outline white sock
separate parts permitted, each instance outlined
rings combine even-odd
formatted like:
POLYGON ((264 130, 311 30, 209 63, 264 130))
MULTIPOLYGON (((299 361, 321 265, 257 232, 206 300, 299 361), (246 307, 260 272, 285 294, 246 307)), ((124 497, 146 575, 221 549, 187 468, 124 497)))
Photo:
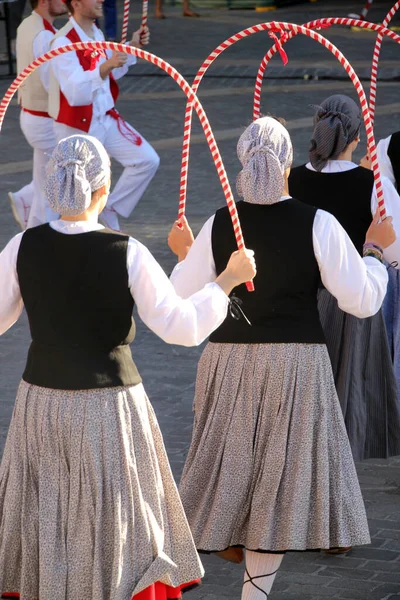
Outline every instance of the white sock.
POLYGON ((281 564, 284 554, 271 554, 249 551, 246 550, 246 570, 244 578, 244 583, 242 593, 242 600, 268 600, 268 596, 271 590, 277 571, 281 564))

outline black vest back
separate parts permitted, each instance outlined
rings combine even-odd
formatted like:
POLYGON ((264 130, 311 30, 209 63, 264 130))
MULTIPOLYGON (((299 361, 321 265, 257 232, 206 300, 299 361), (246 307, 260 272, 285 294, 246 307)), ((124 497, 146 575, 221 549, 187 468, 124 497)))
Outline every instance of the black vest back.
MULTIPOLYGON (((237 207, 245 241, 247 247, 255 251, 257 274, 254 281, 256 292, 248 293, 244 284, 235 288, 234 293, 242 302, 242 309, 252 324, 250 327, 243 318, 236 320, 229 314, 223 323, 210 337, 210 342, 237 343, 325 343, 317 308, 317 292, 320 281, 319 269, 314 255, 312 233, 316 208, 308 207, 292 198, 272 205, 254 205, 242 201, 237 203, 237 207)), ((212 250, 218 275, 224 270, 233 251, 237 249, 231 221, 227 206, 217 211, 212 228, 212 250)))
POLYGON ((396 183, 397 190, 400 192, 400 131, 392 134, 390 142, 388 148, 388 155, 390 159, 392 166, 396 183))
POLYGON ((372 221, 371 210, 371 198, 373 190, 374 180, 373 172, 367 169, 359 167, 347 171, 335 173, 326 173, 311 171, 305 165, 292 169, 289 179, 289 192, 300 201, 326 211, 333 214, 348 234, 361 256, 366 233, 372 221))
POLYGON ((140 383, 141 379, 133 362, 129 345, 135 335, 135 326, 132 315, 134 303, 128 287, 127 258, 128 237, 106 229, 86 233, 70 235, 59 233, 46 224, 26 231, 22 237, 17 262, 17 270, 22 297, 27 311, 32 339, 23 379, 29 383, 55 389, 86 389, 133 385, 140 383))

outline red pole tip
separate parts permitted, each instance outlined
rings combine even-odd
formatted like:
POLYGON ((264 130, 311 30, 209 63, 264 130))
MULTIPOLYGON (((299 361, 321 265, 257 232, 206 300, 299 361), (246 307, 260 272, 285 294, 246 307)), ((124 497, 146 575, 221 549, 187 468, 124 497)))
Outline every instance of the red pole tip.
POLYGON ((250 282, 246 282, 246 287, 248 292, 254 292, 255 290, 254 284, 253 281, 248 281, 250 282))

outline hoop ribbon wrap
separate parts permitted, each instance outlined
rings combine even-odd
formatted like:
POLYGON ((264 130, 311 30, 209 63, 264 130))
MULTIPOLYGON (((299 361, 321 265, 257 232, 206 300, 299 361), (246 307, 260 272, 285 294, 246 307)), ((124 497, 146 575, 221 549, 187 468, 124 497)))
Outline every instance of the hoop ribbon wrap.
MULTIPOLYGON (((185 94, 198 115, 218 173, 227 203, 233 226, 238 249, 241 250, 245 248, 244 240, 236 207, 232 192, 222 160, 219 150, 206 114, 196 95, 182 75, 167 62, 155 55, 135 47, 113 42, 93 41, 74 43, 51 50, 35 60, 20 73, 8 89, 0 104, 0 133, 7 109, 15 93, 28 76, 40 66, 55 57, 72 51, 83 50, 97 51, 106 49, 124 53, 134 55, 151 63, 163 70, 172 77, 185 94)), ((248 291, 254 290, 253 282, 246 282, 248 291)))

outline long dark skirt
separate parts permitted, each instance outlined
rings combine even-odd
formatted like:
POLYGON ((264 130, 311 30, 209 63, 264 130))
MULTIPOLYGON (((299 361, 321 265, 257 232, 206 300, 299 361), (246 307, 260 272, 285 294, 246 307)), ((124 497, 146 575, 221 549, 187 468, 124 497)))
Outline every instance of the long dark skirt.
POLYGON ((335 383, 355 461, 371 458, 383 458, 400 455, 400 404, 382 309, 372 317, 360 319, 346 313, 338 308, 337 300, 325 288, 319 292, 319 306, 320 316, 332 365, 335 383))

